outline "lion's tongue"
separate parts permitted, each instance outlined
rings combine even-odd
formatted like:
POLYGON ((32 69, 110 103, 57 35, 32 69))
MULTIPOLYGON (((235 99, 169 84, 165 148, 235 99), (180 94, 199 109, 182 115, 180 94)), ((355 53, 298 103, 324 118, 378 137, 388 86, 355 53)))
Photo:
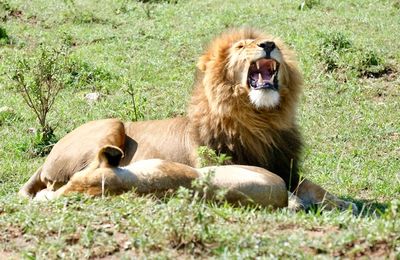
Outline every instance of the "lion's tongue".
POLYGON ((275 70, 274 66, 276 66, 274 61, 267 60, 265 59, 261 59, 263 60, 258 60, 256 63, 257 70, 252 73, 251 78, 259 84, 267 83, 272 82, 273 78, 274 70, 275 70))
POLYGON ((257 73, 253 73, 251 76, 252 79, 259 83, 266 82, 270 82, 272 76, 268 70, 259 70, 261 71, 257 73))

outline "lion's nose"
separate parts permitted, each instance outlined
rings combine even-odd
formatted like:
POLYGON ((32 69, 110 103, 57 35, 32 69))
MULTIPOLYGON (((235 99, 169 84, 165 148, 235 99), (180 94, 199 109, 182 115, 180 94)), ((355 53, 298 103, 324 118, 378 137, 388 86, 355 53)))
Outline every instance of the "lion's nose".
POLYGON ((270 41, 268 41, 258 44, 258 46, 264 49, 267 54, 269 54, 276 46, 274 42, 270 41))

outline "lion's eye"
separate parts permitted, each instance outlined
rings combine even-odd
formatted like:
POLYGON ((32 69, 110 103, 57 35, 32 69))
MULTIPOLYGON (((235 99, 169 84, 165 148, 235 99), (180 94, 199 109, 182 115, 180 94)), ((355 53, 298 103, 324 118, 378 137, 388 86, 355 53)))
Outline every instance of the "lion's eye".
POLYGON ((240 49, 244 48, 244 45, 242 44, 238 44, 240 45, 236 45, 238 46, 235 48, 240 49))

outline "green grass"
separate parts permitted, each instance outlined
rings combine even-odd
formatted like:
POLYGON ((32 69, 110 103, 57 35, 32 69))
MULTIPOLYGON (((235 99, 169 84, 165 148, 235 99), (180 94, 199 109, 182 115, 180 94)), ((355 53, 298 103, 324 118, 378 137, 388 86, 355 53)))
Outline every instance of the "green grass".
POLYGON ((13 1, 1 0, 0 8, 0 159, 0 257, 51 258, 86 258, 107 256, 124 257, 209 257, 226 258, 283 257, 399 257, 400 251, 400 46, 398 31, 400 21, 398 1, 260 1, 210 1, 104 1, 100 4, 96 1, 13 1), (44 160, 27 152, 34 146, 35 136, 29 128, 39 129, 40 125, 19 94, 15 92, 10 74, 19 56, 32 57, 41 44, 50 47, 69 46, 73 63, 68 72, 71 77, 57 99, 48 119, 58 139, 86 121, 116 116, 125 120, 159 119, 184 114, 194 78, 195 63, 205 45, 216 35, 227 28, 244 25, 256 27, 281 37, 296 51, 306 81, 298 118, 306 143, 301 173, 341 197, 354 201, 364 210, 357 218, 346 212, 291 212, 284 210, 273 212, 266 210, 192 201, 183 191, 171 199, 159 200, 149 197, 138 197, 131 193, 112 198, 94 199, 76 196, 45 204, 33 203, 17 198, 16 192, 44 160), (92 92, 101 92, 100 101, 88 103, 83 96, 92 92), (133 108, 132 95, 127 94, 130 88, 138 111, 133 108))

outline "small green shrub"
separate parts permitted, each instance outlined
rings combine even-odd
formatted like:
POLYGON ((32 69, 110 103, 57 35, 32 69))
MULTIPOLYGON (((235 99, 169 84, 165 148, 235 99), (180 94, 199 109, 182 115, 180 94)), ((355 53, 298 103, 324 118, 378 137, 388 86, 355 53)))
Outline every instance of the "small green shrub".
POLYGON ((319 44, 319 50, 318 54, 325 65, 325 69, 329 72, 339 71, 339 74, 346 73, 352 73, 356 76, 361 77, 365 76, 370 77, 379 77, 391 70, 386 63, 382 55, 372 48, 370 47, 365 47, 355 46, 346 34, 339 32, 331 32, 329 33, 320 33, 319 36, 320 41, 319 44))
POLYGON ((3 45, 9 44, 10 42, 10 38, 7 33, 5 29, 2 27, 0 27, 0 46, 3 45))
POLYGON ((45 156, 50 153, 51 150, 55 143, 57 143, 58 139, 55 135, 54 133, 54 129, 52 127, 48 126, 44 129, 42 127, 41 131, 37 131, 34 136, 32 142, 32 148, 27 150, 32 156, 45 156))
POLYGON ((352 46, 352 44, 348 37, 344 34, 339 32, 333 32, 331 33, 320 33, 319 36, 320 41, 319 44, 319 55, 322 59, 326 66, 326 71, 332 71, 344 65, 341 58, 345 52, 349 50, 352 46))
POLYGON ((129 114, 129 118, 134 121, 137 121, 141 119, 144 119, 144 115, 143 111, 147 100, 141 95, 140 94, 141 92, 135 88, 134 84, 130 81, 126 81, 124 89, 125 92, 129 94, 131 101, 130 106, 125 111, 129 114))
POLYGON ((341 51, 349 49, 352 47, 352 43, 348 36, 343 33, 339 32, 332 32, 330 33, 325 33, 327 34, 322 33, 320 34, 321 44, 324 48, 337 51, 341 51))
POLYGON ((333 52, 328 49, 323 49, 320 51, 320 55, 321 55, 326 66, 326 70, 328 71, 332 71, 338 68, 339 66, 339 60, 340 56, 337 52, 333 52))
POLYGON ((217 154, 214 150, 209 148, 205 146, 201 146, 197 149, 197 153, 200 159, 200 166, 203 167, 213 165, 222 165, 230 161, 231 157, 227 155, 222 153, 218 155, 217 154))
POLYGON ((48 115, 52 109, 57 96, 64 87, 68 74, 66 73, 67 67, 68 52, 62 48, 58 49, 42 46, 40 46, 39 50, 29 58, 23 57, 16 58, 15 66, 11 72, 11 77, 15 83, 15 89, 23 98, 28 107, 33 111, 37 118, 41 127, 36 136, 33 142, 34 148, 34 154, 39 155, 45 155, 52 149, 48 149, 55 143, 54 128, 48 123, 48 115))
POLYGON ((385 61, 382 56, 377 53, 377 52, 373 50, 365 52, 361 55, 361 59, 357 62, 357 69, 359 73, 360 76, 373 77, 379 77, 390 72, 390 69, 388 65, 386 65, 385 61))
POLYGON ((64 31, 61 37, 61 40, 64 45, 70 48, 75 46, 76 44, 75 40, 73 36, 67 32, 64 31))

